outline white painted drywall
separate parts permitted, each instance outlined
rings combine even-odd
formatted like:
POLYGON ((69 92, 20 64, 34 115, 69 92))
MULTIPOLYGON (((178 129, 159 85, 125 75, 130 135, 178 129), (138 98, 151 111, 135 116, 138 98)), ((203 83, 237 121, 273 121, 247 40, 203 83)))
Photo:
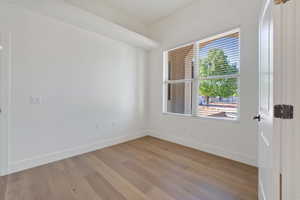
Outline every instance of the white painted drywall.
POLYGON ((20 1, 16 0, 1 0, 0 4, 15 6, 27 9, 34 12, 57 19, 65 23, 71 24, 86 30, 97 33, 115 40, 122 41, 134 46, 139 47, 146 49, 150 49, 158 45, 156 42, 152 40, 125 27, 112 22, 100 16, 96 15, 91 12, 85 10, 66 2, 63 0, 24 0, 20 1))
POLYGON ((7 134, 9 127, 8 123, 9 115, 8 109, 10 100, 9 97, 10 97, 9 92, 10 94, 10 81, 8 80, 10 76, 9 68, 4 66, 9 66, 9 45, 10 37, 9 33, 2 30, 0 30, 0 84, 1 88, 0 95, 0 105, 1 109, 0 118, 0 176, 5 174, 7 169, 8 160, 8 156, 7 152, 8 148, 8 134, 7 134))
POLYGON ((11 31, 11 111, 9 141, 9 167, 11 172, 42 164, 73 155, 92 150, 132 138, 141 136, 145 127, 144 120, 144 80, 147 53, 143 50, 76 27, 62 22, 55 19, 14 7, 0 6, 0 30, 11 31))
POLYGON ((64 1, 80 8, 90 12, 96 15, 104 18, 114 23, 118 24, 131 30, 141 34, 146 35, 148 34, 148 31, 147 26, 140 21, 140 18, 132 16, 120 9, 111 6, 104 1, 102 0, 66 0, 64 1))
POLYGON ((152 37, 162 43, 162 48, 151 51, 150 58, 150 64, 148 69, 149 79, 149 132, 158 137, 167 139, 230 158, 250 164, 256 165, 257 155, 257 123, 251 119, 257 113, 258 103, 258 19, 261 3, 259 0, 250 1, 230 0, 204 0, 200 1, 196 1, 189 6, 179 11, 156 24, 150 27, 152 37), (241 108, 240 112, 241 116, 239 122, 207 119, 189 118, 165 115, 162 114, 162 94, 163 60, 163 51, 194 40, 203 39, 210 36, 239 27, 241 30, 241 65, 240 100, 241 108))
MULTIPOLYGON (((128 14, 126 15, 134 16, 142 22, 147 25, 150 25, 156 22, 178 10, 184 7, 190 3, 196 0, 141 0, 95 0, 99 2, 104 2, 116 8, 121 8, 121 10, 128 14)), ((90 1, 88 0, 75 0, 78 1, 90 1)))

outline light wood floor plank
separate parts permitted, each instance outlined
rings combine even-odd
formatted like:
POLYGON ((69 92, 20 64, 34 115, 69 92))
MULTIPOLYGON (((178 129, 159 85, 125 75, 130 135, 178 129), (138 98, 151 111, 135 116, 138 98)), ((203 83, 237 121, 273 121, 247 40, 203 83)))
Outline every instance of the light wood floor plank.
MULTIPOLYGON (((231 190, 232 186, 227 186, 227 183, 220 184, 222 180, 218 180, 214 181, 210 176, 214 176, 211 173, 209 177, 202 176, 203 173, 196 174, 198 173, 191 173, 189 169, 187 168, 178 167, 177 165, 171 162, 167 162, 163 159, 152 158, 142 162, 138 160, 135 161, 141 164, 146 169, 150 171, 160 177, 167 180, 172 183, 176 183, 176 187, 180 186, 180 188, 188 191, 192 194, 198 197, 209 199, 220 199, 220 197, 225 198, 226 195, 230 197, 234 194, 234 190, 229 193, 225 191, 231 190)), ((127 147, 128 149, 126 153, 124 146, 123 151, 119 151, 120 154, 128 153, 130 157, 134 157, 138 151, 140 155, 143 154, 143 150, 137 150, 133 148, 127 147)))
POLYGON ((128 161, 129 159, 115 152, 111 149, 108 148, 102 151, 95 152, 95 155, 113 169, 126 179, 137 188, 141 191, 148 197, 151 199, 157 199, 157 196, 160 196, 161 199, 168 200, 174 200, 174 199, 162 190, 156 186, 152 184, 147 180, 140 177, 136 172, 129 169, 124 165, 124 162, 128 161))
POLYGON ((2 176, 4 177, 0 177, 0 199, 5 199, 6 192, 7 180, 7 176, 2 176))
POLYGON ((257 168, 223 158, 193 149, 151 137, 146 137, 110 147, 86 154, 14 174, 4 177, 0 177, 0 200, 145 200, 241 200, 257 200, 257 194, 258 172, 257 168))
MULTIPOLYGON (((204 172, 209 176, 214 176, 219 179, 221 179, 229 184, 235 185, 239 187, 245 187, 245 189, 249 189, 248 185, 252 183, 253 183, 254 188, 255 186, 256 188, 257 184, 252 182, 258 181, 256 177, 253 181, 249 181, 250 178, 250 180, 254 177, 250 175, 242 177, 239 175, 233 172, 231 172, 227 170, 219 170, 214 167, 212 167, 198 163, 193 160, 189 159, 186 157, 179 154, 171 153, 173 152, 163 150, 159 148, 153 148, 153 144, 139 140, 140 141, 135 141, 134 148, 139 147, 139 151, 142 151, 144 148, 147 152, 148 151, 157 155, 157 157, 161 156, 163 159, 161 160, 169 160, 173 162, 175 166, 185 163, 186 164, 185 168, 189 168, 191 172, 192 171, 196 172, 196 174, 201 174, 204 172)), ((211 159, 216 159, 217 157, 212 156, 211 159)), ((218 163, 219 165, 223 165, 223 163, 218 163)))

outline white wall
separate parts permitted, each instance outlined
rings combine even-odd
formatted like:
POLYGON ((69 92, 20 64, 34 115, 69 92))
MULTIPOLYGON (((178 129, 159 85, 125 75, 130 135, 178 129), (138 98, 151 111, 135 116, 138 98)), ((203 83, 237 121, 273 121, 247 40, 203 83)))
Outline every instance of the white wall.
POLYGON ((150 57, 149 76, 149 111, 149 131, 155 136, 171 140, 203 150, 225 156, 229 158, 251 164, 256 166, 257 152, 257 123, 251 119, 257 113, 258 103, 258 19, 261 3, 259 0, 251 1, 229 0, 203 0, 201 1, 196 1, 188 7, 172 15, 160 22, 150 27, 152 37, 162 43, 162 47, 152 51, 150 57), (241 27, 241 75, 240 92, 241 116, 240 121, 236 122, 206 119, 196 119, 174 116, 162 115, 162 96, 163 50, 195 40, 202 39, 237 27, 241 27))
POLYGON ((73 5, 90 12, 96 15, 104 18, 114 23, 118 24, 138 33, 145 35, 149 34, 148 33, 147 27, 141 22, 140 22, 138 18, 131 16, 130 17, 127 13, 125 14, 122 10, 114 8, 108 5, 105 1, 101 0, 64 0, 67 2, 73 5))
POLYGON ((11 88, 12 86, 10 127, 9 138, 9 161, 10 171, 16 171, 98 148, 142 135, 145 127, 144 118, 144 72, 146 64, 146 52, 142 50, 78 28, 47 17, 16 8, 0 6, 0 31, 11 31, 11 88), (41 104, 33 104, 29 101, 31 96, 41 98, 41 104))

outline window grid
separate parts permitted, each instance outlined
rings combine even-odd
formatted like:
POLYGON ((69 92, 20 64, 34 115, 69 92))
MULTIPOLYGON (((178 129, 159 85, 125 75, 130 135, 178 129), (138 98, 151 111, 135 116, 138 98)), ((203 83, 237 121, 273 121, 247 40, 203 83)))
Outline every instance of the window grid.
MULTIPOLYGON (((188 83, 192 83, 192 107, 191 114, 171 113, 169 114, 176 114, 184 116, 192 116, 204 118, 219 118, 223 119, 220 117, 212 117, 204 116, 206 117, 199 116, 198 109, 198 96, 200 93, 199 91, 200 81, 205 80, 225 79, 229 79, 233 78, 237 79, 237 92, 239 97, 240 89, 240 70, 238 70, 235 74, 225 75, 221 75, 202 77, 198 74, 199 70, 200 59, 199 54, 199 44, 206 41, 211 40, 215 40, 217 39, 233 33, 238 33, 239 35, 239 42, 240 40, 240 31, 238 30, 233 30, 233 31, 215 36, 211 38, 205 40, 194 42, 177 48, 171 49, 174 50, 193 44, 194 51, 192 65, 193 75, 192 73, 192 78, 188 79, 169 80, 171 67, 170 68, 170 63, 168 60, 168 66, 166 70, 163 83, 165 88, 167 88, 167 92, 168 93, 164 92, 164 99, 165 99, 165 94, 169 95, 166 99, 170 98, 170 88, 172 84, 188 83)), ((164 100, 163 111, 165 113, 169 113, 166 108, 166 101, 164 100)), ((236 119, 235 118, 236 121, 239 117, 239 106, 240 102, 238 101, 237 111, 238 115, 236 119)), ((167 51, 166 51, 164 55, 164 59, 166 59, 168 54, 171 50, 167 51)), ((240 54, 240 50, 239 48, 239 52, 240 54)))

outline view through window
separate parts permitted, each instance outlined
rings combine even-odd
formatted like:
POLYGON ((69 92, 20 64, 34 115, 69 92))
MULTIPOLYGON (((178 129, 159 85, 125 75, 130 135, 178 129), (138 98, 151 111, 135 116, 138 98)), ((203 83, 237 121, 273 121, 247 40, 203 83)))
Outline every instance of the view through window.
POLYGON ((164 83, 165 91, 164 112, 182 114, 194 116, 219 118, 230 119, 237 119, 238 115, 239 95, 239 82, 240 60, 240 36, 239 31, 232 31, 208 39, 199 41, 177 48, 165 52, 165 64, 166 78, 164 83))

